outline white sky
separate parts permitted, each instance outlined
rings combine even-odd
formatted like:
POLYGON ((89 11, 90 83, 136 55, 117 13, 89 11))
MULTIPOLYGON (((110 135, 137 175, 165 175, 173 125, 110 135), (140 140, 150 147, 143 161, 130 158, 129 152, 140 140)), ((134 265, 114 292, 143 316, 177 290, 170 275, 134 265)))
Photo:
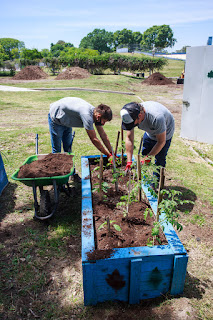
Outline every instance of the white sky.
POLYGON ((160 25, 165 24, 170 25, 178 42, 172 49, 168 49, 169 52, 181 49, 184 45, 197 46, 206 45, 209 36, 213 36, 213 0, 147 0, 110 0, 106 1, 102 0, 63 0, 59 1, 51 0, 39 0, 35 1, 23 0, 9 0, 1 4, 0 11, 0 38, 8 37, 17 39, 24 42, 26 48, 36 48, 40 50, 44 48, 50 49, 50 44, 55 43, 59 40, 72 43, 75 47, 79 46, 81 39, 96 28, 103 29, 114 32, 126 28, 130 30, 143 32, 154 25, 160 25))

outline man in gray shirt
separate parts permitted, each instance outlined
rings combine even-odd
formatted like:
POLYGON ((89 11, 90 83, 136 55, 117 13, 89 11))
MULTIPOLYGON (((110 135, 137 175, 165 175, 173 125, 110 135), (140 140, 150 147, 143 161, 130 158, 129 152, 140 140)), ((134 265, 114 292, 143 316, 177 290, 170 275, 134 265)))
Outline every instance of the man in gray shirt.
MULTIPOLYGON (((166 157, 168 150, 170 146, 175 127, 175 124, 173 116, 169 110, 163 105, 157 102, 151 101, 147 101, 140 104, 135 102, 129 103, 124 106, 120 112, 122 120, 122 129, 127 130, 126 141, 126 146, 127 160, 126 171, 130 170, 132 164, 132 160, 134 144, 134 128, 136 125, 140 129, 145 131, 143 138, 143 142, 142 155, 146 156, 142 163, 145 162, 147 157, 155 156, 155 165, 165 167, 166 163, 166 157)), ((159 174, 156 175, 159 181, 159 174)))
POLYGON ((89 103, 84 100, 80 98, 74 97, 67 97, 59 100, 51 104, 48 116, 49 127, 50 131, 52 149, 52 153, 61 152, 61 144, 63 144, 63 148, 65 152, 71 151, 72 135, 72 127, 84 127, 91 141, 101 153, 106 155, 109 158, 112 154, 112 150, 110 142, 107 135, 104 130, 103 126, 107 121, 111 121, 112 117, 112 112, 110 107, 106 105, 101 104, 96 108, 89 103), (97 137, 93 125, 94 123, 104 144, 104 146, 101 142, 97 137))

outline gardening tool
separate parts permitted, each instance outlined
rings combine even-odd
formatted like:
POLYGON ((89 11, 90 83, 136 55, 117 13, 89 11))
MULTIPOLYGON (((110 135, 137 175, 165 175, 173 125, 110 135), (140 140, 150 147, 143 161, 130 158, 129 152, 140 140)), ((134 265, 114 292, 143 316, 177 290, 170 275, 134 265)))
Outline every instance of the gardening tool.
POLYGON ((36 139, 35 137, 36 143, 36 156, 38 153, 38 134, 36 134, 36 139))
MULTIPOLYGON (((68 182, 70 176, 74 174, 75 171, 74 166, 74 154, 70 152, 66 153, 73 157, 73 166, 68 174, 60 176, 45 177, 33 178, 18 178, 19 169, 15 171, 11 178, 33 188, 34 206, 35 211, 34 218, 41 220, 49 219, 56 211, 59 201, 59 192, 62 191, 69 195, 70 195, 70 188, 68 182), (50 195, 48 190, 44 190, 43 186, 51 186, 52 184, 54 191, 54 203, 52 204, 50 199, 50 195), (37 187, 39 188, 40 194, 40 206, 37 198, 37 187)), ((23 165, 38 160, 42 160, 47 154, 38 154, 38 134, 36 134, 36 155, 30 156, 24 161, 23 165)), ((73 134, 72 143, 74 136, 73 134)))

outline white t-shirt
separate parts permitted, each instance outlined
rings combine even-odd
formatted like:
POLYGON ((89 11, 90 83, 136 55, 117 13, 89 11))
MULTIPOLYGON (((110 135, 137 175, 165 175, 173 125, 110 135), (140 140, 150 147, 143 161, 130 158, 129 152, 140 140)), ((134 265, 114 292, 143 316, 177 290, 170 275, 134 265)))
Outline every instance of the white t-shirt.
POLYGON ((93 130, 93 114, 95 107, 90 104, 84 100, 80 98, 74 97, 65 97, 51 104, 50 105, 50 109, 49 113, 52 120, 54 122, 60 125, 68 127, 83 127, 88 130, 93 130))
POLYGON ((163 105, 157 102, 151 101, 147 101, 140 104, 144 106, 145 112, 145 117, 143 121, 138 125, 138 128, 145 131, 151 139, 157 141, 156 135, 162 133, 166 130, 166 140, 168 140, 172 138, 174 132, 175 126, 174 118, 170 111, 163 105))

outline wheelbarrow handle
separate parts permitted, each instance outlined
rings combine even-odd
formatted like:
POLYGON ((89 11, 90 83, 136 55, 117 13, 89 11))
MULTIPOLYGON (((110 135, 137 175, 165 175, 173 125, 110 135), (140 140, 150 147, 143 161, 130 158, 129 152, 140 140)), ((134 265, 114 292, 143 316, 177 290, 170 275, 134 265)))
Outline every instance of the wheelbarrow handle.
POLYGON ((38 135, 37 133, 35 138, 36 142, 36 155, 38 155, 38 135))

